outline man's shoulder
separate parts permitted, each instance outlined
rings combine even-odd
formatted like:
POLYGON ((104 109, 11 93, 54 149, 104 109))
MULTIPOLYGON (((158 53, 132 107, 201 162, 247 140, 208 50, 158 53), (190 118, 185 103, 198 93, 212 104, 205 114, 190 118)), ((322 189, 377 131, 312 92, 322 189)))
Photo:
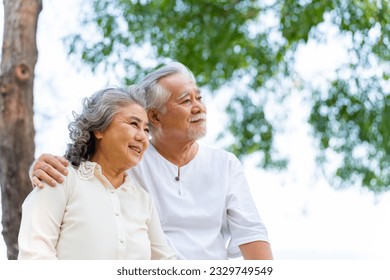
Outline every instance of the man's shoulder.
POLYGON ((221 148, 216 146, 212 146, 204 144, 198 143, 199 147, 199 149, 205 151, 209 153, 226 153, 227 151, 221 148))
POLYGON ((199 144, 200 149, 204 155, 206 155, 212 157, 219 158, 227 160, 237 160, 237 158, 233 153, 222 148, 212 146, 208 146, 203 144, 199 144))

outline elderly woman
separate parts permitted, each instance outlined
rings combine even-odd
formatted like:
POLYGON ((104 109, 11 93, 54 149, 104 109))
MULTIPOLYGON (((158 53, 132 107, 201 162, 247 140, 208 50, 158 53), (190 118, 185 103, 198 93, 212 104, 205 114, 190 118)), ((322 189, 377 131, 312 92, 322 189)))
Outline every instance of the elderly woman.
POLYGON ((135 86, 126 90, 115 88, 108 88, 98 92, 88 98, 84 99, 83 110, 80 115, 74 114, 75 120, 69 126, 71 142, 68 146, 65 157, 72 163, 68 168, 68 175, 64 183, 56 188, 46 187, 42 189, 36 188, 29 194, 24 203, 19 238, 19 259, 175 259, 175 253, 167 244, 154 204, 146 191, 132 183, 126 172, 140 161, 149 143, 148 118, 141 99, 136 97, 141 93, 135 86))

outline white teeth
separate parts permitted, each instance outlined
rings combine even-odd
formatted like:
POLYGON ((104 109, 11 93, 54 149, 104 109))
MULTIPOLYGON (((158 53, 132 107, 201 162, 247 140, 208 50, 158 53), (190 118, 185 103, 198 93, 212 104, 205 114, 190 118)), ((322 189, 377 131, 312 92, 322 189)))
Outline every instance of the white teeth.
POLYGON ((139 154, 141 151, 141 149, 137 147, 130 146, 130 148, 138 152, 139 154))

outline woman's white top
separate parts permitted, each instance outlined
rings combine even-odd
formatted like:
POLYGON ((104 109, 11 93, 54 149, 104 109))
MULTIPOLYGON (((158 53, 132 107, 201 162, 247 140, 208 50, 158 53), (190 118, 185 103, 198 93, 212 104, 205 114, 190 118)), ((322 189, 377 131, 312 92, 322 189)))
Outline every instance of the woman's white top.
POLYGON ((151 259, 175 259, 175 253, 168 245, 160 224, 159 218, 149 194, 141 188, 134 185, 130 182, 130 176, 126 176, 125 181, 119 188, 115 189, 103 174, 99 165, 91 162, 83 162, 78 169, 68 167, 69 175, 65 178, 65 182, 54 188, 47 185, 42 189, 36 188, 31 192, 24 202, 19 237, 19 259, 114 259, 132 259, 136 260, 151 259))
POLYGON ((146 187, 154 201, 161 220, 161 224, 170 244, 174 248, 179 259, 225 259, 241 256, 240 245, 254 241, 268 241, 267 231, 259 215, 251 194, 241 163, 233 154, 220 149, 211 148, 200 145, 197 155, 186 165, 180 168, 180 174, 178 174, 178 167, 161 156, 153 146, 150 144, 140 163, 129 171, 130 175, 142 186, 146 187))

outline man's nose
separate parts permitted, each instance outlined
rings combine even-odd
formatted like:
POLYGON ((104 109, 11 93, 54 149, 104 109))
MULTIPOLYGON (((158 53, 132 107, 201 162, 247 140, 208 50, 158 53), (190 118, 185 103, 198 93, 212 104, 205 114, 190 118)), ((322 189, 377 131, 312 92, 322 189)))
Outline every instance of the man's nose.
POLYGON ((202 112, 206 112, 206 108, 205 104, 201 101, 200 100, 196 100, 194 105, 193 108, 193 112, 196 113, 202 112))

